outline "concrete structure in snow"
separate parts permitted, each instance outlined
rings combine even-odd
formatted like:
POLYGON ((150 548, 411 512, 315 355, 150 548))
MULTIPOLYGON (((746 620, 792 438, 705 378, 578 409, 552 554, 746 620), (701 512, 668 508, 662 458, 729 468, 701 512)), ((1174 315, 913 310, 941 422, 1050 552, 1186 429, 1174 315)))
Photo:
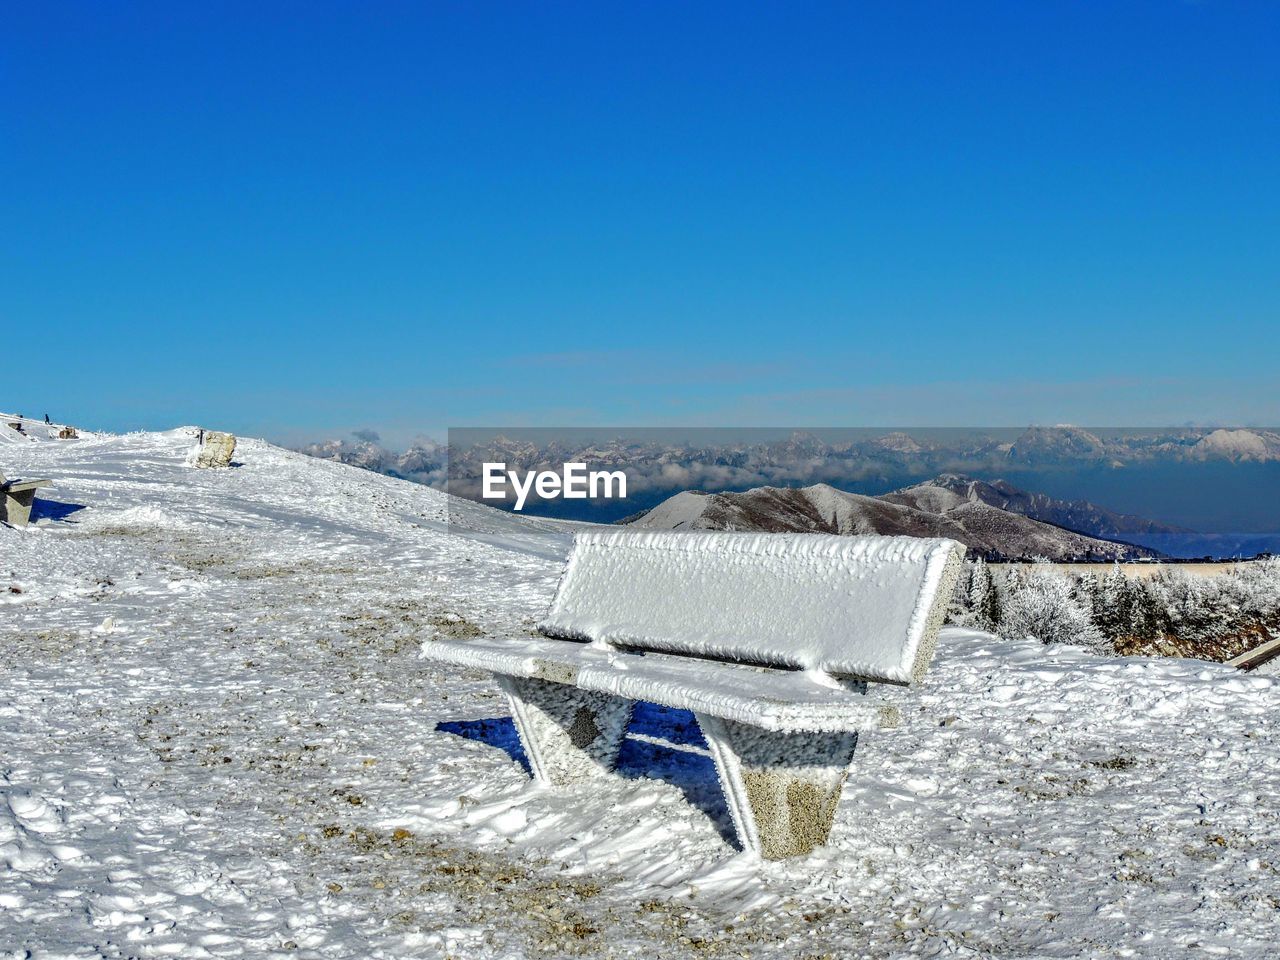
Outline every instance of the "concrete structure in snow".
POLYGON ((35 491, 40 488, 53 485, 51 480, 8 480, 0 472, 0 521, 19 527, 28 525, 35 496, 35 491))
POLYGON ((706 737, 742 847, 770 860, 803 855, 827 840, 860 730, 895 727, 901 718, 884 685, 906 686, 924 677, 961 567, 963 547, 951 540, 899 537, 853 537, 797 534, 649 533, 579 533, 549 614, 537 629, 546 637, 434 641, 424 644, 424 657, 492 672, 507 695, 535 780, 558 786, 578 784, 612 770, 636 700, 693 711, 706 737))

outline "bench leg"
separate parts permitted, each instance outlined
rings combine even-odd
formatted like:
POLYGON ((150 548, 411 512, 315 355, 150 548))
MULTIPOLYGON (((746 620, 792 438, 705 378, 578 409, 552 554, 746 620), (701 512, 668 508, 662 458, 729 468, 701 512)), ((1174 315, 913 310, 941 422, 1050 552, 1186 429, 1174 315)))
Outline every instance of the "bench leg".
POLYGON ((536 781, 557 786, 579 783, 613 769, 634 705, 633 701, 604 694, 580 690, 573 686, 536 679, 498 675, 497 680, 510 701, 514 721, 536 781))
POLYGON ((720 781, 742 845, 765 859, 776 860, 807 854, 828 840, 848 766, 857 743, 857 733, 776 733, 698 713, 697 718, 715 761, 720 781))
POLYGON ((35 494, 35 490, 17 492, 5 491, 0 495, 0 511, 0 519, 16 527, 26 526, 29 521, 35 494))

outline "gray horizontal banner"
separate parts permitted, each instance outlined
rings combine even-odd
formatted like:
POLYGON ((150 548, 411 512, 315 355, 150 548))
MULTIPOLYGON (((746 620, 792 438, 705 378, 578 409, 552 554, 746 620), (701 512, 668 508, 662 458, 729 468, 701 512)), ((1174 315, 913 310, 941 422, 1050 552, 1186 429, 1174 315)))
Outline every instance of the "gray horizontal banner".
MULTIPOLYGON (((620 524, 640 529, 721 529, 968 536, 970 551, 996 559, 1040 555, 1075 561, 1249 557, 1280 550, 1280 430, 1265 428, 1044 427, 900 428, 527 427, 451 428, 446 447, 419 453, 421 478, 472 504, 507 512, 533 530, 562 534, 575 523, 620 524)), ((450 500, 449 523, 469 527, 483 524, 486 513, 450 500)))

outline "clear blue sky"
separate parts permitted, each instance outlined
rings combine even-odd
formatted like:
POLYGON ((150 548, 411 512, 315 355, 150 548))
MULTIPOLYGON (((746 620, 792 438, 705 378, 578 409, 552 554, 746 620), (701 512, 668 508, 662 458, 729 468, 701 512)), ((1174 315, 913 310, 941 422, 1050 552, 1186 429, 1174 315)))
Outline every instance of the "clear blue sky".
POLYGON ((0 42, 0 325, 31 331, 22 357, 0 361, 0 408, 115 429, 196 422, 291 440, 373 425, 392 439, 458 424, 938 424, 1280 422, 1280 5, 1271 2, 747 3, 5 3, 0 42))

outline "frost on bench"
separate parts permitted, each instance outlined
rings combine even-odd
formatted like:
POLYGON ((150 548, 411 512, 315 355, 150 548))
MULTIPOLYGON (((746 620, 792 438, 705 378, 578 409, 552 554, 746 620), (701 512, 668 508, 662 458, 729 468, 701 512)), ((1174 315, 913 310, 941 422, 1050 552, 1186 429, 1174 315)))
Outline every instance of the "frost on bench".
POLYGON ((952 541, 913 538, 715 533, 641 533, 623 531, 579 533, 550 611, 539 627, 546 639, 523 637, 432 641, 423 646, 426 658, 493 672, 508 699, 536 781, 564 787, 612 770, 636 700, 692 710, 706 738, 742 846, 767 860, 804 855, 828 839, 860 730, 892 728, 901 720, 898 708, 882 691, 919 681, 932 658, 945 610, 959 574, 963 548, 952 541))
POLYGON ((755 534, 594 532, 577 534, 567 570, 551 608, 538 630, 549 636, 846 675, 898 683, 920 680, 928 665, 950 594, 941 588, 944 578, 959 576, 959 556, 952 541, 904 537, 848 537, 801 534, 755 534))
POLYGON ((613 769, 634 705, 633 701, 577 689, 569 685, 539 679, 498 676, 498 683, 512 706, 513 717, 535 779, 546 784, 564 786, 585 781, 613 769))

